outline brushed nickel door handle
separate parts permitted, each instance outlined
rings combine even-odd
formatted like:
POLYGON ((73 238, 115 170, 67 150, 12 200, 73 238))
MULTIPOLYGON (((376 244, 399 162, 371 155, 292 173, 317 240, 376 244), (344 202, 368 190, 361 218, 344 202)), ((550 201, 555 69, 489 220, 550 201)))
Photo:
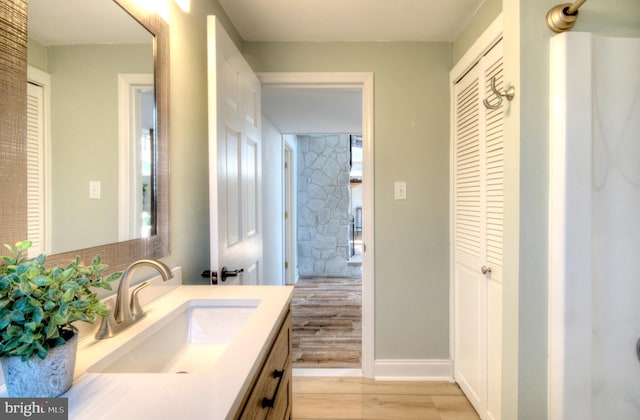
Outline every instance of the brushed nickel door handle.
POLYGON ((481 269, 482 274, 486 275, 487 273, 491 273, 492 270, 491 267, 483 266, 481 269))

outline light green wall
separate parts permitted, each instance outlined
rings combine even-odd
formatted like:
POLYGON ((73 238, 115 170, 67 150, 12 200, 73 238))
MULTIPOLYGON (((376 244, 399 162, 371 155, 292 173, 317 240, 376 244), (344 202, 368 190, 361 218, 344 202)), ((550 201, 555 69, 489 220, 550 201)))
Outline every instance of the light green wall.
POLYGON ((451 43, 255 43, 245 42, 245 56, 256 72, 374 72, 375 94, 375 169, 375 335, 375 359, 447 359, 449 355, 449 168, 449 98, 448 77, 451 66, 451 43), (407 201, 394 201, 393 196, 393 181, 407 181, 407 201))
MULTIPOLYGON (((262 190, 262 221, 280 220, 284 211, 284 197, 282 168, 284 167, 282 135, 272 123, 263 115, 262 120, 262 177, 263 181, 262 190)), ((284 264, 285 258, 283 246, 284 240, 283 224, 263 222, 263 257, 262 261, 263 267, 262 284, 270 284, 275 285, 284 283, 284 264)))
POLYGON ((458 36, 453 45, 453 64, 457 63, 476 40, 497 17, 502 11, 502 0, 485 0, 477 11, 472 19, 458 36))
POLYGON ((42 45, 36 41, 29 38, 27 48, 27 58, 29 65, 36 68, 46 72, 47 70, 47 48, 42 45))
MULTIPOLYGON (((549 40, 554 35, 546 26, 545 18, 547 11, 559 2, 552 0, 533 1, 527 0, 503 0, 505 52, 505 80, 515 85, 517 90, 511 110, 505 121, 505 174, 506 187, 505 218, 504 317, 505 323, 503 355, 503 418, 538 419, 546 418, 547 409, 548 259, 548 165, 549 97, 548 92, 549 40)), ((618 36, 640 36, 640 3, 636 0, 613 0, 605 2, 590 1, 583 5, 574 31, 591 31, 602 34, 618 36)))
POLYGON ((579 17, 573 30, 576 31, 593 32, 599 34, 609 36, 632 37, 640 37, 640 2, 636 0, 609 0, 607 1, 591 1, 583 5, 579 12, 579 17))
POLYGON ((50 47, 46 49, 46 69, 51 77, 51 124, 52 248, 51 252, 56 253, 116 242, 118 237, 118 73, 153 73, 153 51, 150 45, 89 45, 50 47), (101 181, 101 200, 88 198, 89 181, 101 181))
POLYGON ((202 271, 209 268, 209 223, 208 154, 207 93, 207 54, 206 15, 217 15, 234 42, 241 48, 242 41, 217 2, 213 0, 191 0, 191 9, 189 13, 182 12, 174 3, 170 1, 170 122, 171 188, 170 215, 171 255, 163 259, 171 265, 183 266, 183 282, 190 284, 207 282, 199 276, 202 271))

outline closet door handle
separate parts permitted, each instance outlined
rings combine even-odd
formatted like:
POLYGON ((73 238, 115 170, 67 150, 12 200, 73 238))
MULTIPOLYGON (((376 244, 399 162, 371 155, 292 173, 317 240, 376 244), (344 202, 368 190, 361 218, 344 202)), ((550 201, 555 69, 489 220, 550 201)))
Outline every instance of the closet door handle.
POLYGON ((491 273, 492 270, 491 267, 483 266, 481 269, 482 274, 487 275, 485 274, 491 273))

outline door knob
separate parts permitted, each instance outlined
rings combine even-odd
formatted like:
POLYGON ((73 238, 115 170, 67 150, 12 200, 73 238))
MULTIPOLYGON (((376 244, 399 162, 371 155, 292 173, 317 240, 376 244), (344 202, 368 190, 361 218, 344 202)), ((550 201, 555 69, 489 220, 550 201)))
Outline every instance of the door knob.
POLYGON ((226 267, 223 267, 221 271, 220 277, 222 282, 226 281, 227 277, 235 277, 239 274, 244 272, 244 269, 229 270, 228 271, 226 267))
POLYGON ((491 273, 492 270, 491 267, 483 266, 481 269, 482 274, 486 274, 485 275, 488 273, 491 273))

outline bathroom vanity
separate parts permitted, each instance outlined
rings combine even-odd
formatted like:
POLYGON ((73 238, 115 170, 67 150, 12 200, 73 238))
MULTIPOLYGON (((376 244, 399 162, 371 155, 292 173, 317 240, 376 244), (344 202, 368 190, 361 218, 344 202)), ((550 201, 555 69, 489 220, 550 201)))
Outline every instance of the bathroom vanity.
POLYGON ((169 419, 285 419, 291 416, 291 326, 290 303, 293 288, 289 286, 179 286, 144 307, 148 316, 112 338, 102 340, 86 337, 79 342, 75 384, 63 397, 69 398, 69 419, 137 419, 146 418, 169 419))
POLYGON ((292 397, 291 378, 292 371, 291 352, 291 315, 290 311, 279 329, 278 335, 272 344, 270 352, 263 362, 251 389, 246 396, 246 402, 238 413, 238 418, 245 420, 269 419, 280 420, 290 418, 292 397))

